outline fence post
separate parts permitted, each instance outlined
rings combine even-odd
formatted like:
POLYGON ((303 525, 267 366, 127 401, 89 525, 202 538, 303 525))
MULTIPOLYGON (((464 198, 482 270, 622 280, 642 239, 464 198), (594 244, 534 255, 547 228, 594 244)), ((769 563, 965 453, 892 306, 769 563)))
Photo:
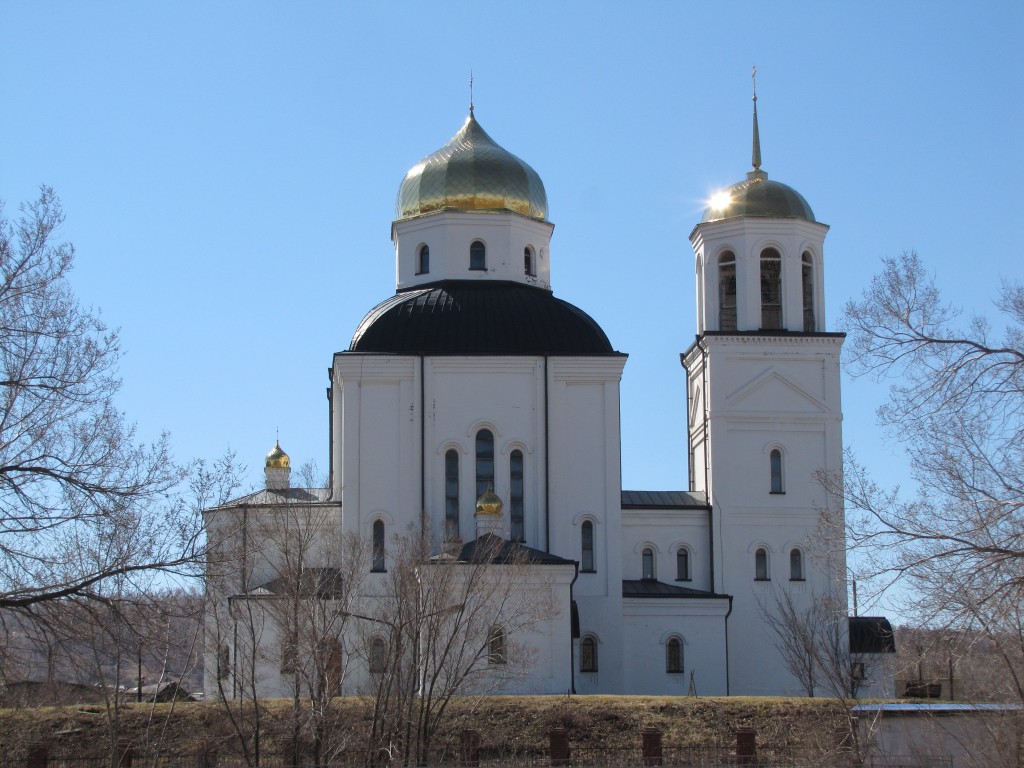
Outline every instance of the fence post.
POLYGON ((735 733, 736 737, 736 751, 737 763, 741 765, 754 765, 757 761, 756 736, 756 729, 744 727, 736 729, 735 733))
POLYGON ((550 765, 554 768, 570 765, 570 756, 568 732, 566 728, 554 728, 549 733, 550 765))
POLYGON ((641 731, 642 741, 642 766, 660 766, 663 764, 662 741, 662 733, 659 729, 652 727, 646 727, 641 731))
POLYGON ((26 768, 47 768, 49 753, 49 749, 47 745, 41 744, 34 744, 29 747, 27 755, 26 768))
POLYGON ((479 731, 469 729, 461 731, 460 765, 464 768, 478 768, 480 761, 480 735, 479 731))

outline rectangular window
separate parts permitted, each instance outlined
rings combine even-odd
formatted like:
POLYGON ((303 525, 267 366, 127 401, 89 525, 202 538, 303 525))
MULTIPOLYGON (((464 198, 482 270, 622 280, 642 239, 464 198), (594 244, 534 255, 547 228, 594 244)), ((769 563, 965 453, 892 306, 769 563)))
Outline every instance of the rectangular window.
POLYGON ((511 540, 516 541, 524 541, 524 458, 521 450, 513 450, 510 457, 510 506, 511 540))
POLYGON ((451 540, 459 537, 459 453, 454 450, 448 450, 445 456, 445 501, 446 537, 451 540))

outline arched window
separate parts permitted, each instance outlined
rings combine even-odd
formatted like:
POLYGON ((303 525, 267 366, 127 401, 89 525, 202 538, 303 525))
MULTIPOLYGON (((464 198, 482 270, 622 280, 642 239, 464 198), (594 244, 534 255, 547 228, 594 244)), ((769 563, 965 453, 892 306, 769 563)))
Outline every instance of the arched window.
POLYGON ((470 247, 470 270, 486 270, 486 249, 483 241, 475 240, 470 247))
POLYGON ((647 580, 655 580, 655 572, 654 553, 652 548, 646 546, 642 553, 642 579, 647 580))
POLYGON ((770 453, 770 492, 774 494, 779 494, 784 493, 782 462, 782 455, 780 449, 773 449, 770 453))
POLYGON ((521 450, 513 450, 510 455, 510 486, 509 490, 510 506, 511 540, 516 541, 524 541, 524 458, 521 450))
POLYGON ((737 297, 736 264, 735 254, 726 250, 719 258, 719 330, 726 331, 735 331, 737 327, 737 297))
POLYGON ((803 307, 803 330, 806 332, 815 332, 813 263, 812 257, 809 252, 804 252, 802 258, 802 285, 803 307))
POLYGON ((506 647, 506 638, 504 630, 500 627, 494 626, 489 633, 487 650, 488 654, 488 663, 492 665, 502 665, 507 662, 506 647))
POLYGON ((755 556, 755 580, 760 581, 765 581, 769 580, 768 558, 768 554, 766 549, 762 547, 757 549, 755 556))
POLYGON ((459 537, 459 453, 454 449, 449 449, 445 455, 445 535, 447 539, 454 539, 459 537))
POLYGON ((790 580, 796 581, 800 581, 804 580, 802 552, 797 548, 793 548, 790 553, 790 580))
POLYGON ((419 248, 417 262, 417 274, 424 274, 429 273, 430 269, 429 263, 430 255, 429 246, 425 244, 419 248))
POLYGON ((762 251, 760 260, 761 298, 761 328, 766 329, 782 329, 782 309, 781 254, 775 248, 767 248, 762 251))
POLYGON ((372 572, 385 572, 385 525, 383 521, 379 519, 373 522, 372 531, 372 572))
POLYGON ((524 247, 524 271, 527 276, 536 276, 536 268, 533 250, 529 247, 524 247))
POLYGON ((480 429, 476 436, 476 495, 477 499, 487 491, 488 487, 493 488, 494 478, 494 435, 489 429, 480 429))
POLYGON ((666 644, 666 672, 671 673, 681 673, 684 671, 683 658, 683 648, 682 641, 677 637, 671 637, 666 644))
POLYGON ((584 572, 595 572, 594 547, 594 530, 593 523, 589 520, 582 522, 581 531, 581 570, 584 572))
POLYGON ((582 639, 580 647, 580 671, 594 673, 598 672, 598 651, 596 638, 591 635, 587 635, 582 639))
POLYGON ((681 547, 677 550, 676 557, 677 574, 676 579, 679 581, 690 581, 690 575, 689 552, 686 547, 681 547))
POLYGON ((383 673, 386 669, 386 646, 384 641, 381 637, 376 637, 371 640, 369 654, 369 669, 370 673, 383 673))

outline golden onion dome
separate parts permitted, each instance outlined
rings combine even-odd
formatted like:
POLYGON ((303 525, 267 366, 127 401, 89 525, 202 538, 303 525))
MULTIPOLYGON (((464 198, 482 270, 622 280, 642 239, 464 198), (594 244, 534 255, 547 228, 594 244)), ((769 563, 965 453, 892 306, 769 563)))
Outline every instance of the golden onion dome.
POLYGON ((526 163, 494 142, 478 123, 471 111, 462 128, 445 146, 423 159, 409 170, 399 188, 396 204, 396 220, 404 219, 445 210, 464 212, 485 212, 510 211, 538 219, 545 219, 547 215, 547 201, 545 189, 539 175, 526 163))
POLYGON ((478 499, 476 503, 476 515, 495 516, 501 515, 503 507, 503 503, 489 484, 487 489, 478 499))
POLYGON ((290 457, 282 449, 278 441, 276 441, 275 446, 266 456, 265 467, 269 469, 286 469, 290 468, 290 457))

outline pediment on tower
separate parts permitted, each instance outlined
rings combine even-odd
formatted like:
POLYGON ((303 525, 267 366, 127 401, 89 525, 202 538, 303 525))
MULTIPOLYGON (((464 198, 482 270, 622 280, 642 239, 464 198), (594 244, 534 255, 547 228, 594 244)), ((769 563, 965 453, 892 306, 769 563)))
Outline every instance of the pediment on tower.
POLYGON ((774 368, 770 368, 733 392, 726 399, 726 405, 731 410, 741 410, 747 412, 780 413, 825 413, 829 410, 824 402, 774 368))

